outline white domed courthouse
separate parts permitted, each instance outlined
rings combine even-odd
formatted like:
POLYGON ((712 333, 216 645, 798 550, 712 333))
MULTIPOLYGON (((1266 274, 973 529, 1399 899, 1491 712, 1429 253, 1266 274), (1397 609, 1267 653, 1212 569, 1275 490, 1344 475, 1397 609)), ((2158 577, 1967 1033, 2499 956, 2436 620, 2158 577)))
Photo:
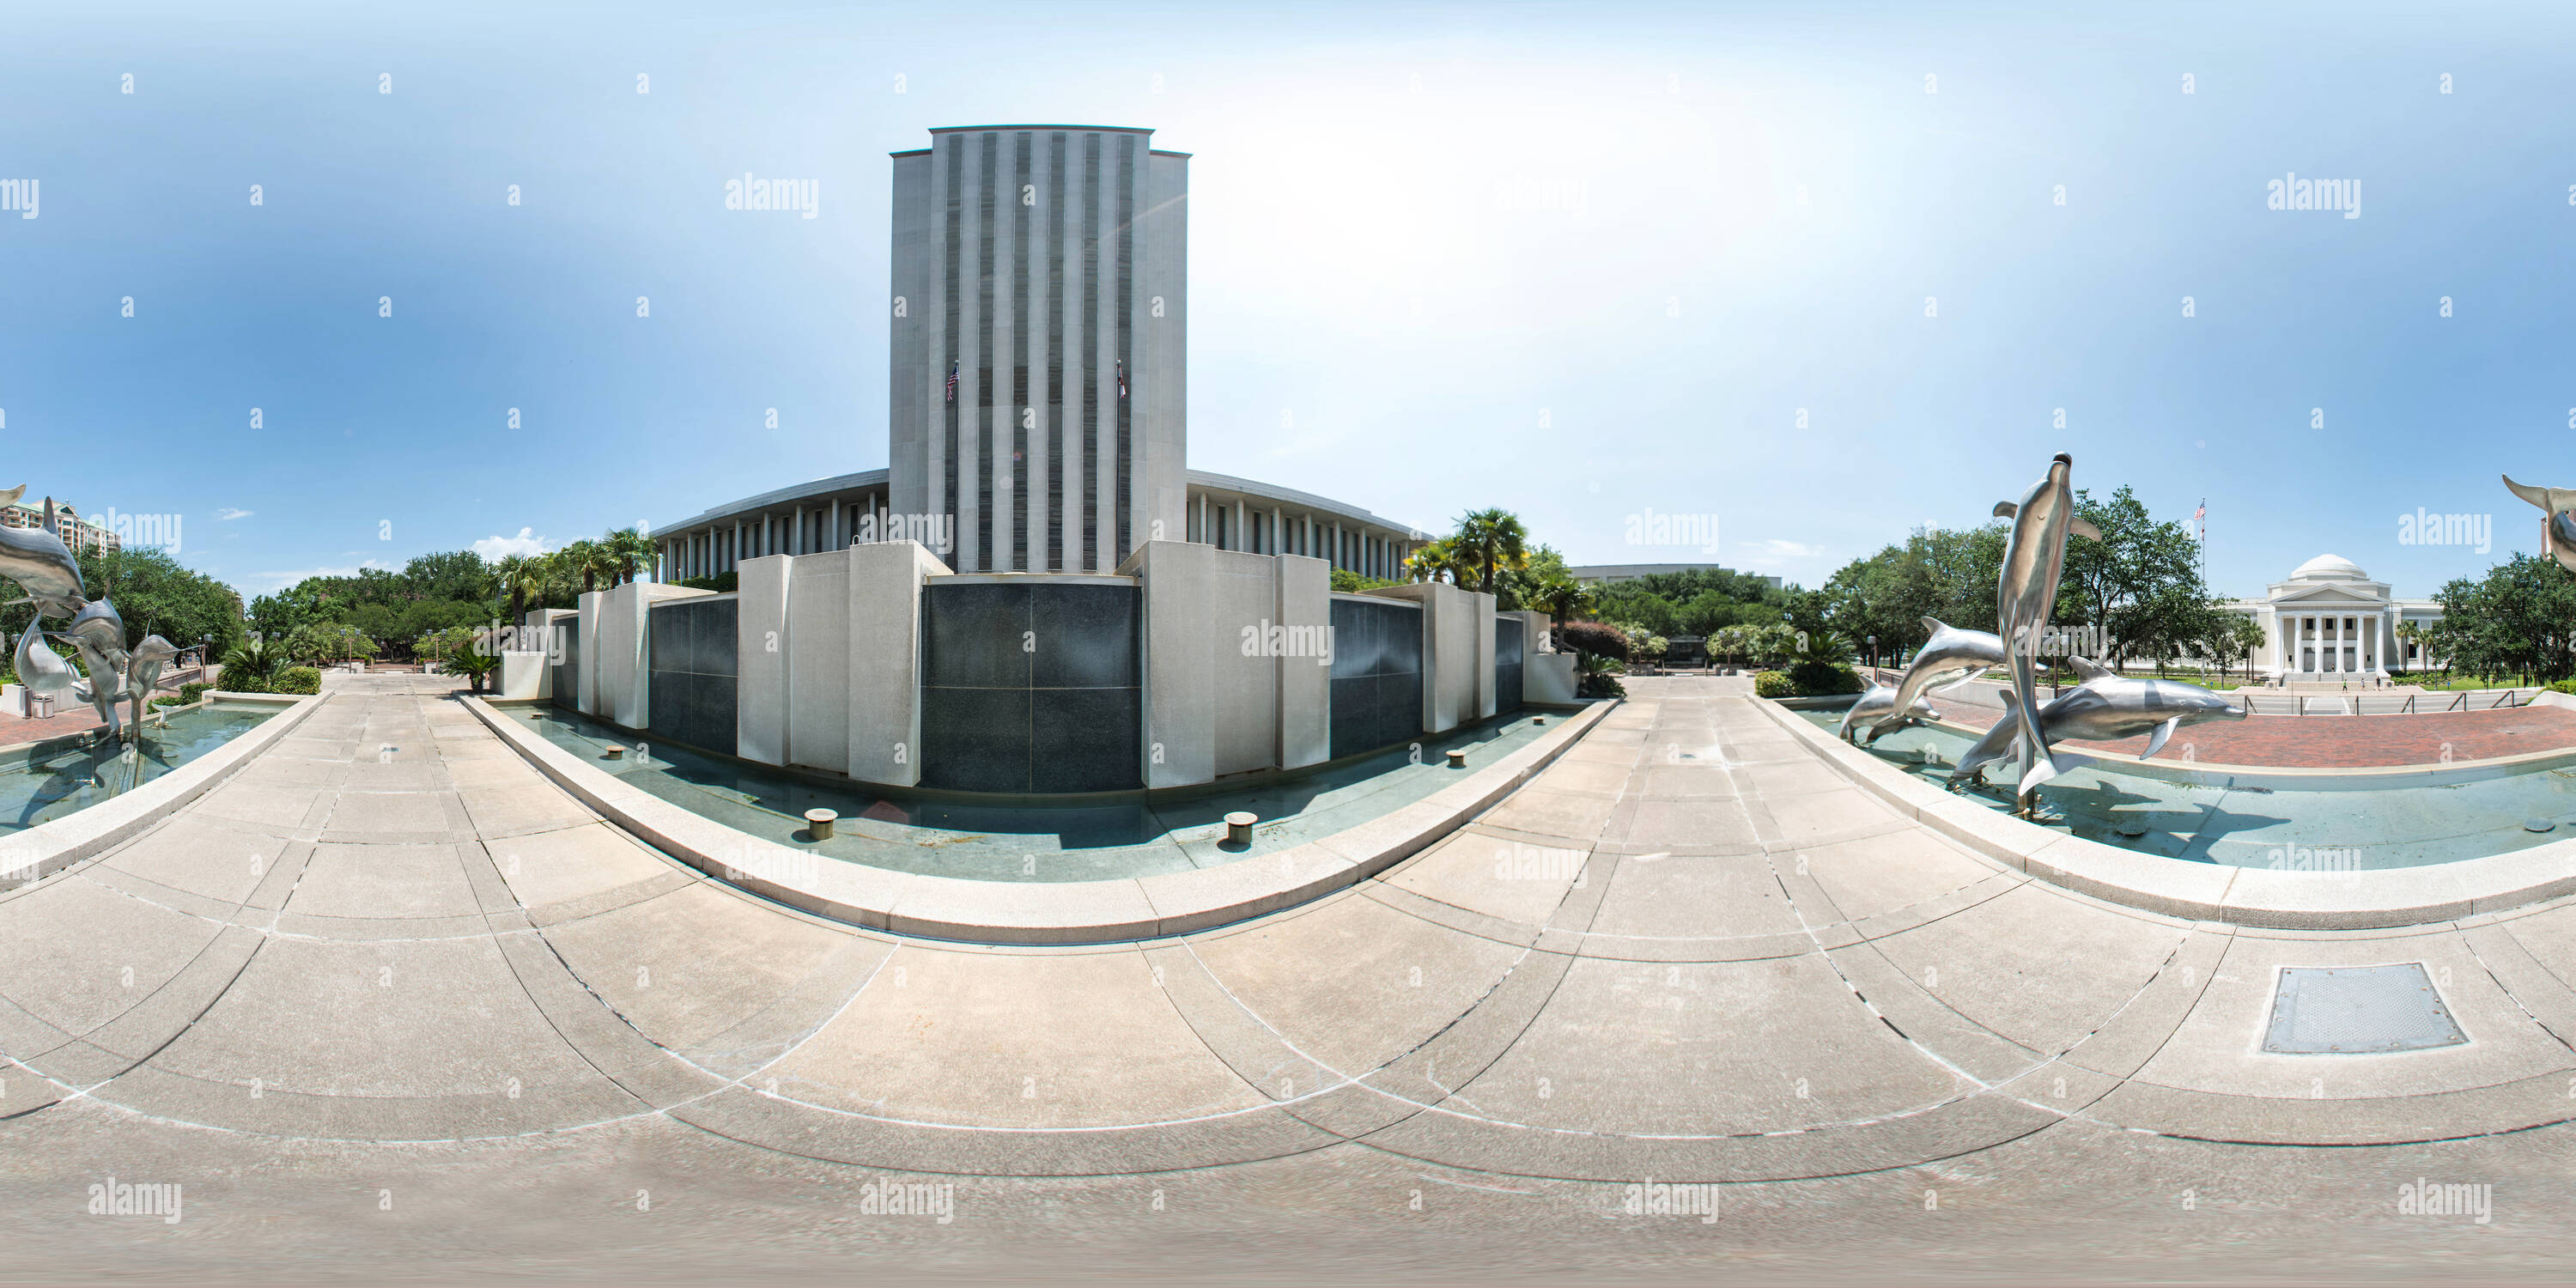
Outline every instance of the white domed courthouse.
POLYGON ((2423 643, 2405 639, 2397 629, 2405 622, 2426 629, 2439 622, 2443 613, 2439 601, 2393 598, 2388 584, 2372 580, 2357 564, 2334 554, 2322 554, 2295 569, 2285 581, 2269 584, 2265 597, 2230 601, 2224 607, 2251 617, 2264 628, 2265 640, 2253 662, 2258 673, 2289 681, 2347 679, 2423 668, 2423 643))

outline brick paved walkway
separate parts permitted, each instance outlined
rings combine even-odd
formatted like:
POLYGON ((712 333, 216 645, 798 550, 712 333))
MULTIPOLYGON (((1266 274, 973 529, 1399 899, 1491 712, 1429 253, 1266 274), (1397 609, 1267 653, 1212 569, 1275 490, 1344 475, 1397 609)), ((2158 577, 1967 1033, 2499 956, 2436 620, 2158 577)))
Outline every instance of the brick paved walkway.
MULTIPOLYGON (((2301 768, 2368 767, 2433 763, 2451 760, 2486 759, 2576 746, 2576 710, 2533 706, 2491 711, 2403 715, 2252 715, 2241 721, 2204 723, 2179 729, 2159 758, 2180 759, 2187 744, 2194 759, 2224 764, 2301 768)), ((1933 696, 1932 704, 1949 722, 1984 730, 2001 717, 2001 706, 1983 704, 1979 690, 1933 696)), ((2102 744, 2069 741, 2065 746, 2101 748, 2133 755, 2145 749, 2146 736, 2102 744)))

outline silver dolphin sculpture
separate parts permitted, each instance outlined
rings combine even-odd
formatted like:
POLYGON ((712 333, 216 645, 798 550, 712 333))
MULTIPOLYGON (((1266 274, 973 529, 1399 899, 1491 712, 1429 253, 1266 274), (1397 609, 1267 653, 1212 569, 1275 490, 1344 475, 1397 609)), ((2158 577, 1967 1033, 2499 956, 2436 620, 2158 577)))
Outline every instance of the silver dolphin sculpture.
MULTIPOLYGON (((42 528, 0 528, 0 577, 17 583, 28 601, 37 605, 38 616, 70 616, 88 602, 76 560, 64 542, 53 532, 54 507, 48 498, 42 528)), ((24 486, 0 492, 0 504, 13 503, 25 490, 24 486)))
POLYGON ((2035 661, 2058 591, 2069 534, 2100 540, 2099 530, 2075 515, 2071 485, 2071 457, 2062 453, 2055 455, 2045 476, 2026 490, 2019 502, 1998 502, 1993 515, 2015 519, 2005 549, 1998 586, 1998 634, 2006 652, 2013 683, 2012 707, 2027 726, 2041 732, 2018 787, 2024 795, 2060 772, 2045 740, 2046 725, 2040 720, 2034 675, 2035 661))
POLYGON ((77 678, 69 662, 44 644, 44 632, 32 626, 21 636, 15 656, 15 670, 21 682, 33 695, 60 698, 73 692, 77 678))
POLYGON ((1920 619, 1930 635, 1901 677, 1890 710, 1909 710, 1925 694, 1950 688, 2008 660, 2001 639, 1994 633, 1956 628, 1929 617, 1920 619))
MULTIPOLYGON (((2113 742, 2153 731, 2140 759, 2150 758, 2163 748, 2176 728, 2205 721, 2243 719, 2246 712, 2205 687, 2179 681, 2122 678, 2085 659, 2069 658, 2083 683, 2041 707, 2040 726, 2044 740, 2068 738, 2091 742, 2113 742)), ((2010 708, 1979 742, 1962 754, 1947 780, 1954 787, 1981 776, 1984 765, 2016 754, 2027 764, 2031 756, 2018 713, 2010 708)))
POLYGON ((1919 699, 1900 715, 1894 703, 1898 691, 1885 683, 1873 686, 1847 710, 1837 732, 1845 741, 1856 741, 1855 735, 1865 733, 1867 737, 1857 740, 1863 745, 1875 742, 1882 734, 1923 721, 1940 719, 1940 713, 1919 699))
POLYGON ((2546 488, 2517 483, 2508 476, 2501 476, 2506 487, 2517 497, 2541 509, 2543 513, 2542 547, 2562 566, 2576 572, 2576 513, 2576 489, 2546 488))
POLYGON ((122 734, 115 706, 124 689, 127 658, 125 627, 111 600, 100 599, 81 608, 60 634, 72 644, 89 679, 87 698, 100 715, 111 739, 122 734))
POLYGON ((177 647, 156 634, 148 636, 132 650, 128 658, 125 691, 129 704, 129 718, 133 727, 139 731, 154 691, 168 663, 179 655, 177 647))

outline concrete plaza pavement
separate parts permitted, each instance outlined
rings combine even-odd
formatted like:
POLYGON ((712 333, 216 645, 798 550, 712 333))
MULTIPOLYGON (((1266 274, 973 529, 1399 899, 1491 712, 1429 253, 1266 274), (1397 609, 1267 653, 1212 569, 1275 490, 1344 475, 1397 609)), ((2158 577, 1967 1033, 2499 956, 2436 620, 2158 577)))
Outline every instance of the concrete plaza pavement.
POLYGON ((2563 1272, 2576 1093, 2576 911, 2564 901, 2460 922, 2379 932, 2256 931, 2163 918, 2065 892, 1969 854, 1844 782, 1752 707, 1748 680, 1634 679, 1631 700, 1534 782, 1443 843, 1355 888, 1254 921, 1179 939, 1075 949, 1011 949, 900 938, 815 919, 709 880, 619 834, 510 753, 431 677, 331 677, 328 701, 236 777, 120 849, 0 901, 0 1202, 15 1277, 154 1273, 200 1281, 601 1276, 647 1281, 915 1274, 1430 1279, 1871 1278, 2563 1272), (2470 1042, 2392 1056, 2262 1054, 2277 967, 2424 962, 2470 1042), (88 1215, 91 1184, 181 1183, 183 1219, 88 1215), (2401 1213, 2402 1184, 2491 1185, 2491 1219, 2401 1213), (1626 1212, 1631 1185, 1714 1183, 1716 1219, 1626 1212), (950 1186, 945 1219, 871 1209, 888 1182, 950 1186))

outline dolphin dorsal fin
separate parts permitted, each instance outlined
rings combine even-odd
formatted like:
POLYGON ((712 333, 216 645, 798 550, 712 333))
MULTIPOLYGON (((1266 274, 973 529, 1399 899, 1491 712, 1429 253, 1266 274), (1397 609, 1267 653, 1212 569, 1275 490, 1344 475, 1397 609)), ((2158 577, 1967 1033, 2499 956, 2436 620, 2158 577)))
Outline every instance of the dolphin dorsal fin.
POLYGON ((19 501, 26 489, 26 485, 19 485, 18 487, 0 490, 0 505, 8 505, 15 504, 19 501))
POLYGON ((1931 616, 1924 616, 1919 620, 1929 634, 1937 634, 1950 629, 1946 624, 1931 616))
POLYGON ((2098 679, 2113 678, 2112 673, 2098 664, 2082 657, 2069 654, 2068 662, 2081 681, 2088 682, 2098 679))
POLYGON ((2004 518, 2012 518, 2017 516, 2017 504, 2007 501, 1998 501, 1992 512, 1993 517, 2004 518))

